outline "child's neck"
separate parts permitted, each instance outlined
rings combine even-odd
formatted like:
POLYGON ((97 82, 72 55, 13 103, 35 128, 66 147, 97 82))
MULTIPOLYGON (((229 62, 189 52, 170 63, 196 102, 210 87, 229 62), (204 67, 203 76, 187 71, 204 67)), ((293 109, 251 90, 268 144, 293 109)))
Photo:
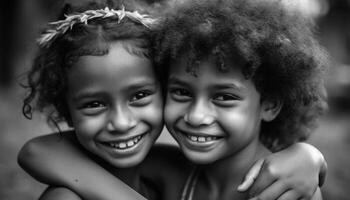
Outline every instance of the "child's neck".
POLYGON ((200 180, 209 191, 209 196, 213 196, 208 199, 226 199, 224 198, 232 199, 233 196, 235 200, 238 199, 243 195, 236 192, 236 188, 242 181, 244 177, 254 162, 263 157, 271 153, 263 145, 257 140, 251 143, 250 145, 243 149, 238 153, 229 157, 219 160, 211 164, 201 166, 202 171, 200 180))
POLYGON ((117 177, 126 184, 132 188, 137 192, 142 195, 148 199, 151 199, 155 196, 154 191, 153 191, 149 188, 142 182, 140 176, 141 178, 139 166, 133 166, 135 167, 123 168, 115 168, 110 171, 114 175, 117 177))
POLYGON ((140 178, 139 167, 137 166, 133 167, 125 168, 115 168, 111 170, 112 173, 121 180, 125 183, 131 187, 135 190, 139 192, 141 191, 141 185, 140 178))
POLYGON ((93 155, 92 159, 93 159, 109 172, 115 176, 126 184, 130 187, 134 189, 136 191, 142 194, 144 191, 145 193, 144 188, 141 183, 140 178, 139 166, 138 165, 136 166, 124 168, 117 168, 108 163, 104 160, 100 158, 93 155))

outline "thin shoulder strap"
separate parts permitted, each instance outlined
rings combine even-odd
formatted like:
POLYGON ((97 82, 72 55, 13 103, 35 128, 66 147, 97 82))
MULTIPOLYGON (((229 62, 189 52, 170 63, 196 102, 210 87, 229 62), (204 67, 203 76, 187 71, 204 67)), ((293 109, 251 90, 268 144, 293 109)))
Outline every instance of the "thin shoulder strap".
POLYGON ((181 200, 191 200, 193 199, 193 195, 195 187, 197 182, 198 176, 198 169, 196 166, 192 171, 188 178, 187 179, 181 196, 181 200))

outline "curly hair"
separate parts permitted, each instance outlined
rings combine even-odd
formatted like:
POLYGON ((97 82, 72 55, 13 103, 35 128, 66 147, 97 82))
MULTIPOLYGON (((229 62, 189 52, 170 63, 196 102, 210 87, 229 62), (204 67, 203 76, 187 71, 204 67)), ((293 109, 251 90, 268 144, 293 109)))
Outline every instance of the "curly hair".
POLYGON ((307 139, 310 133, 315 127, 319 115, 323 113, 327 106, 326 95, 322 79, 328 63, 328 55, 315 39, 312 20, 304 19, 300 14, 286 10, 278 1, 248 1, 244 0, 224 1, 210 1, 190 3, 180 7, 165 20, 156 37, 156 62, 167 72, 171 62, 185 55, 187 60, 187 72, 195 74, 200 64, 200 60, 208 56, 213 56, 216 60, 218 69, 226 72, 225 59, 232 58, 242 62, 242 73, 248 79, 252 79, 263 100, 269 99, 283 102, 282 110, 273 122, 262 122, 260 138, 264 145, 273 151, 282 149, 293 143, 307 139))
MULTIPOLYGON (((72 125, 71 119, 65 98, 67 89, 67 69, 71 68, 74 64, 81 56, 92 55, 98 56, 108 54, 110 44, 115 41, 122 41, 126 40, 132 42, 132 45, 125 45, 126 50, 134 55, 148 58, 152 60, 151 39, 152 31, 144 26, 126 18, 119 22, 117 18, 111 17, 90 20, 88 24, 78 24, 66 33, 57 37, 48 47, 39 47, 38 51, 32 66, 27 75, 27 79, 28 83, 23 86, 27 88, 28 93, 23 101, 22 113, 30 120, 35 109, 47 113, 49 123, 53 123, 59 130, 58 123, 66 121, 70 127, 72 125)), ((102 5, 94 3, 78 8, 66 8, 63 12, 73 12, 105 8, 106 4, 102 5)))

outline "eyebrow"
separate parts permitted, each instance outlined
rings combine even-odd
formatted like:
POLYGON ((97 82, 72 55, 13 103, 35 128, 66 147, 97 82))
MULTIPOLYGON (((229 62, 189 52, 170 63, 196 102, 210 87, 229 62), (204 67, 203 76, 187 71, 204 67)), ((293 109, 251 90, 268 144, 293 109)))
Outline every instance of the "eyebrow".
POLYGON ((181 80, 181 79, 171 76, 170 78, 169 76, 169 81, 168 82, 172 84, 176 84, 188 86, 188 84, 184 81, 181 80))
POLYGON ((155 81, 150 82, 152 81, 148 82, 142 82, 133 84, 127 87, 126 86, 126 90, 134 90, 143 88, 148 87, 154 87, 158 88, 158 86, 157 86, 155 81))
MULTIPOLYGON (((217 83, 212 86, 212 88, 217 89, 234 89, 240 91, 242 91, 245 87, 242 85, 238 85, 234 83, 217 83)), ((177 84, 187 86, 189 86, 189 84, 184 81, 181 80, 181 79, 174 77, 170 77, 169 79, 169 83, 173 84, 177 84)))
POLYGON ((98 96, 104 96, 106 95, 105 92, 99 92, 101 91, 96 92, 92 91, 82 91, 84 92, 80 92, 72 98, 74 99, 72 100, 76 101, 86 98, 90 98, 98 96))
MULTIPOLYGON (((74 102, 75 101, 86 98, 90 98, 98 96, 105 96, 107 95, 106 92, 102 91, 96 91, 96 92, 91 90, 88 90, 80 92, 78 94, 73 97, 74 102)), ((148 80, 146 81, 135 81, 137 82, 125 88, 126 91, 132 90, 136 90, 142 88, 148 87, 152 87, 156 86, 156 88, 158 88, 155 81, 148 80)))
POLYGON ((236 84, 232 83, 225 84, 227 83, 223 83, 221 84, 217 84, 212 87, 215 89, 223 89, 221 90, 228 89, 234 89, 240 91, 241 91, 245 88, 244 86, 240 86, 236 84))

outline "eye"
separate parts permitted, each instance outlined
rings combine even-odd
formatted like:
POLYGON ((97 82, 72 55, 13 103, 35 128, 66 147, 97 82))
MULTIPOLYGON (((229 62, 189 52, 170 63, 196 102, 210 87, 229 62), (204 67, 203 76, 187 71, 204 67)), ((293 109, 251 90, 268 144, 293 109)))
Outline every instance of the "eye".
POLYGON ((105 104, 99 101, 93 101, 85 103, 84 103, 82 107, 82 108, 93 109, 91 108, 96 108, 105 107, 105 104))
POLYGON ((152 91, 144 90, 146 91, 141 91, 137 92, 131 96, 130 101, 131 104, 134 105, 139 106, 144 105, 150 102, 151 98, 149 98, 153 93, 152 91))
POLYGON ((175 100, 180 101, 186 101, 191 99, 192 97, 192 95, 190 91, 184 88, 170 88, 169 91, 170 96, 175 100))
POLYGON ((221 93, 223 94, 219 94, 215 95, 213 99, 214 103, 215 103, 222 106, 230 106, 234 104, 237 100, 241 100, 239 99, 241 98, 236 95, 228 93, 221 93))
POLYGON ((100 101, 91 101, 84 103, 81 107, 80 109, 84 112, 83 113, 90 115, 98 114, 106 108, 106 104, 104 102, 100 101))
POLYGON ((170 93, 171 93, 178 96, 187 96, 191 97, 191 95, 189 91, 183 88, 173 88, 175 89, 170 89, 170 93))
POLYGON ((231 101, 236 100, 239 98, 234 95, 230 94, 220 94, 218 95, 214 98, 214 100, 223 101, 231 101))
POLYGON ((136 93, 131 97, 130 101, 132 102, 137 101, 146 97, 150 95, 150 92, 148 91, 141 91, 136 93))

